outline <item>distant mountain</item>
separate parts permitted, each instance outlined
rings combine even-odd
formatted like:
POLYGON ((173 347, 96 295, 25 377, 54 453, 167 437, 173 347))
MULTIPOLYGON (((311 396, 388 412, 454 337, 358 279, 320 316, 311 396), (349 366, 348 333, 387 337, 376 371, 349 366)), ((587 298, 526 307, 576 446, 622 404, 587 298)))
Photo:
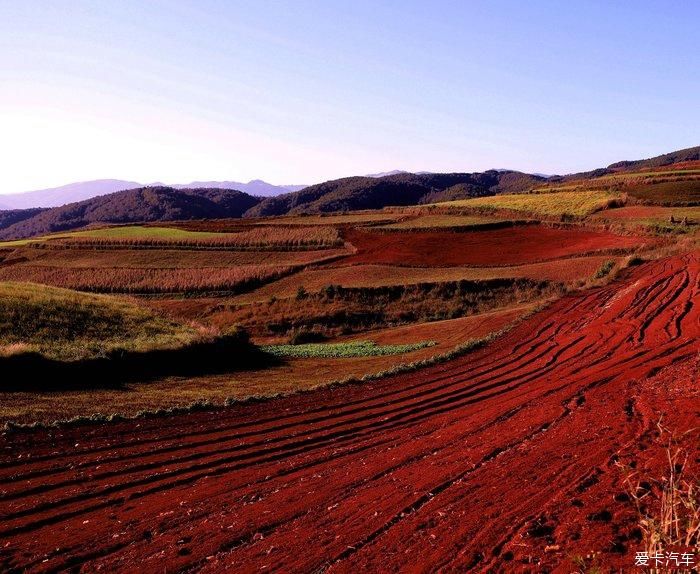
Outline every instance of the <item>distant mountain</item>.
POLYGON ((94 223, 129 223, 197 219, 211 219, 239 217, 261 200, 238 190, 216 189, 176 189, 169 187, 144 187, 117 192, 62 206, 43 210, 25 210, 18 212, 0 212, 0 240, 18 239, 55 232, 77 229, 94 223))
POLYGON ((14 194, 0 195, 1 203, 9 209, 23 209, 37 207, 54 207, 87 199, 94 197, 132 188, 141 187, 140 183, 130 181, 111 179, 103 179, 69 184, 63 186, 14 194))
MULTIPOLYGON (((142 187, 144 184, 132 181, 111 179, 103 179, 69 184, 63 186, 14 194, 0 195, 0 210, 15 209, 24 209, 36 207, 56 207, 124 190, 142 187)), ((234 189, 256 196, 267 197, 300 190, 307 186, 301 185, 290 185, 276 186, 260 180, 253 180, 248 183, 225 181, 192 182, 188 184, 177 184, 169 186, 178 189, 234 189)), ((167 184, 159 183, 149 184, 153 187, 163 186, 168 188, 167 184)))
POLYGON ((376 178, 394 175, 409 173, 409 172, 402 170, 393 170, 391 171, 383 172, 371 174, 368 174, 364 177, 369 177, 376 178))
POLYGON ((482 173, 460 173, 446 174, 426 173, 418 174, 406 173, 377 177, 364 176, 338 179, 307 187, 300 191, 265 199, 246 213, 246 217, 254 217, 275 215, 377 209, 387 206, 401 206, 507 193, 515 193, 525 191, 542 182, 544 178, 516 172, 500 172, 494 170, 482 173))
POLYGON ((270 197, 285 193, 298 191, 308 186, 302 185, 276 185, 270 184, 262 180, 256 179, 246 183, 231 181, 209 181, 205 182, 197 181, 186 184, 177 184, 170 186, 179 189, 207 188, 211 189, 216 188, 235 189, 255 196, 264 197, 270 197))

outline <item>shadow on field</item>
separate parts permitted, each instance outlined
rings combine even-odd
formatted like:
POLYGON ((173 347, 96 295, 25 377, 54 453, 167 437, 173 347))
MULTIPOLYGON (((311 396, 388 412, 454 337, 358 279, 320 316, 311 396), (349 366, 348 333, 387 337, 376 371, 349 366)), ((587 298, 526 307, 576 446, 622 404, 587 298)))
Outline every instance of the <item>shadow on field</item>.
POLYGON ((120 352, 106 357, 70 362, 65 362, 47 358, 37 353, 28 353, 0 358, 0 372, 2 376, 0 392, 53 391, 100 389, 108 388, 117 389, 130 382, 145 382, 168 376, 195 376, 230 373, 241 370, 266 368, 280 364, 281 360, 263 351, 236 336, 223 336, 214 341, 197 343, 176 350, 159 350, 144 352, 120 352))

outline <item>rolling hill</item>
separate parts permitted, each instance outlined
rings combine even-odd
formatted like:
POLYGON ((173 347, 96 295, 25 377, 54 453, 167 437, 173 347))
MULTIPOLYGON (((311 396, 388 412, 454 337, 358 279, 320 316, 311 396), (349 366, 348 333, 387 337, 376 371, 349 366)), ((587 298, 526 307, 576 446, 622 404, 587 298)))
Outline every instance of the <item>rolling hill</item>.
POLYGON ((42 208, 31 208, 29 209, 19 209, 0 211, 0 230, 7 228, 15 224, 33 217, 46 210, 42 208))
MULTIPOLYGON (((144 187, 144 184, 132 181, 113 179, 102 179, 89 181, 72 183, 63 186, 19 193, 0 195, 0 210, 21 209, 40 207, 56 207, 124 190, 144 187)), ((246 183, 233 181, 196 181, 186 184, 178 184, 168 185, 160 182, 148 184, 152 187, 171 187, 177 189, 233 189, 255 196, 268 197, 303 189, 305 185, 273 185, 257 178, 246 183)))
POLYGON ((499 194, 523 192, 546 179, 518 172, 501 172, 492 170, 482 173, 454 173, 450 174, 428 173, 419 174, 401 173, 380 177, 349 177, 310 186, 302 190, 266 199, 248 211, 244 216, 253 217, 292 214, 376 209, 388 206, 401 206, 499 194))
POLYGON ((700 161, 700 145, 671 152, 650 158, 638 160, 625 160, 613 163, 604 168, 598 168, 594 170, 565 175, 566 176, 553 176, 548 179, 552 182, 595 178, 622 172, 622 173, 661 168, 675 164, 700 161))
POLYGON ((13 214, 0 219, 0 239, 18 239, 55 232, 75 229, 97 223, 120 223, 199 219, 212 219, 238 217, 258 203, 259 199, 237 190, 217 189, 177 189, 165 187, 145 187, 118 192, 46 210, 25 210, 5 213, 13 214))
POLYGON ((254 196, 263 197, 270 197, 285 193, 298 191, 308 186, 302 185, 274 185, 259 179, 255 179, 246 183, 233 181, 196 181, 186 184, 178 184, 170 186, 179 189, 196 189, 203 188, 212 189, 217 188, 238 190, 254 196))
POLYGON ((84 200, 118 191, 140 187, 139 183, 131 181, 112 179, 101 179, 89 181, 73 183, 57 187, 0 196, 0 203, 8 209, 23 209, 39 207, 55 207, 84 200))
POLYGON ((608 166, 608 170, 636 170, 662 167, 674 164, 692 161, 700 161, 700 146, 695 146, 646 159, 616 162, 608 166))

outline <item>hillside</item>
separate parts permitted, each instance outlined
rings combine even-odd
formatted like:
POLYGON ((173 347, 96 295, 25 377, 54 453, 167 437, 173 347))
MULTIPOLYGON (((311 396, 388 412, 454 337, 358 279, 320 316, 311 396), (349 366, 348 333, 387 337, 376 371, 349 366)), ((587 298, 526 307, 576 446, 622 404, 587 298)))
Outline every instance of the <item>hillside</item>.
POLYGON ((118 192, 59 207, 45 210, 0 229, 0 239, 18 239, 60 231, 72 230, 96 223, 121 223, 200 219, 213 219, 238 217, 258 203, 259 199, 239 191, 223 189, 186 189, 178 190, 166 187, 147 187, 118 192))
POLYGON ((0 230, 7 228, 17 223, 28 219, 37 215, 46 210, 42 208, 33 208, 29 209, 20 209, 6 210, 4 211, 0 210, 0 230))
POLYGON ((483 173, 421 174, 402 173, 379 177, 353 177, 338 179, 307 187, 300 191, 286 194, 264 200, 247 212, 245 216, 254 217, 291 214, 378 209, 387 206, 403 206, 507 193, 522 192, 542 182, 544 178, 516 172, 500 172, 492 170, 483 173))
POLYGON ((599 168, 585 172, 580 172, 563 176, 552 176, 549 181, 553 182, 595 178, 622 172, 621 173, 647 170, 691 162, 700 161, 700 145, 671 152, 650 158, 638 160, 624 160, 613 163, 604 168, 599 168))
MULTIPOLYGON (((57 187, 11 194, 0 195, 0 210, 21 209, 40 207, 56 207, 85 200, 119 191, 144 187, 144 184, 132 181, 112 179, 102 179, 73 183, 57 187)), ((265 197, 273 196, 303 189, 305 185, 273 185, 257 178, 246 183, 233 181, 196 181, 186 184, 179 184, 149 183, 149 187, 171 187, 177 189, 228 189, 241 191, 250 195, 265 197)))
POLYGON ((653 157, 647 159, 615 162, 607 167, 611 170, 634 170, 656 168, 679 163, 700 160, 700 146, 688 148, 653 157))
POLYGON ((73 360, 105 354, 114 350, 140 350, 160 348, 175 348, 199 339, 199 333, 191 328, 163 318, 142 306, 106 296, 81 293, 65 289, 27 283, 0 282, 0 357, 25 352, 37 352, 45 356, 61 360, 73 360))
POLYGON ((206 188, 211 189, 215 188, 232 189, 238 190, 254 196, 263 197, 269 197, 279 195, 285 193, 298 191, 306 187, 305 185, 277 185, 271 184, 257 178, 246 183, 233 181, 196 181, 186 184, 178 184, 170 186, 179 189, 193 189, 206 188))

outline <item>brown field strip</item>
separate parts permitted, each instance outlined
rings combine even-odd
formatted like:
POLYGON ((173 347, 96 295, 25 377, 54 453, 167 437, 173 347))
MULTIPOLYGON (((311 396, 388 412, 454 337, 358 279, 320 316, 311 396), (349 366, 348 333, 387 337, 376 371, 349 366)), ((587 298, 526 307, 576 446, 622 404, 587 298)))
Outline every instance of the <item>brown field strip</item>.
POLYGON ((448 267, 442 268, 420 267, 401 267, 389 265, 361 265, 325 267, 316 269, 308 269, 292 276, 280 279, 263 286, 251 292, 240 295, 236 300, 240 304, 267 300, 271 297, 282 298, 295 296, 300 286, 310 292, 316 292, 329 285, 358 288, 469 280, 481 280, 501 278, 526 278, 564 282, 590 279, 606 261, 620 262, 622 258, 608 255, 598 256, 582 257, 507 267, 448 267))
POLYGON ((172 249, 156 250, 123 249, 103 251, 91 249, 50 250, 29 248, 16 249, 11 258, 25 260, 25 265, 72 268, 203 268, 226 267, 245 265, 289 265, 308 264, 329 258, 341 256, 349 252, 344 249, 331 249, 299 251, 193 251, 172 249))

